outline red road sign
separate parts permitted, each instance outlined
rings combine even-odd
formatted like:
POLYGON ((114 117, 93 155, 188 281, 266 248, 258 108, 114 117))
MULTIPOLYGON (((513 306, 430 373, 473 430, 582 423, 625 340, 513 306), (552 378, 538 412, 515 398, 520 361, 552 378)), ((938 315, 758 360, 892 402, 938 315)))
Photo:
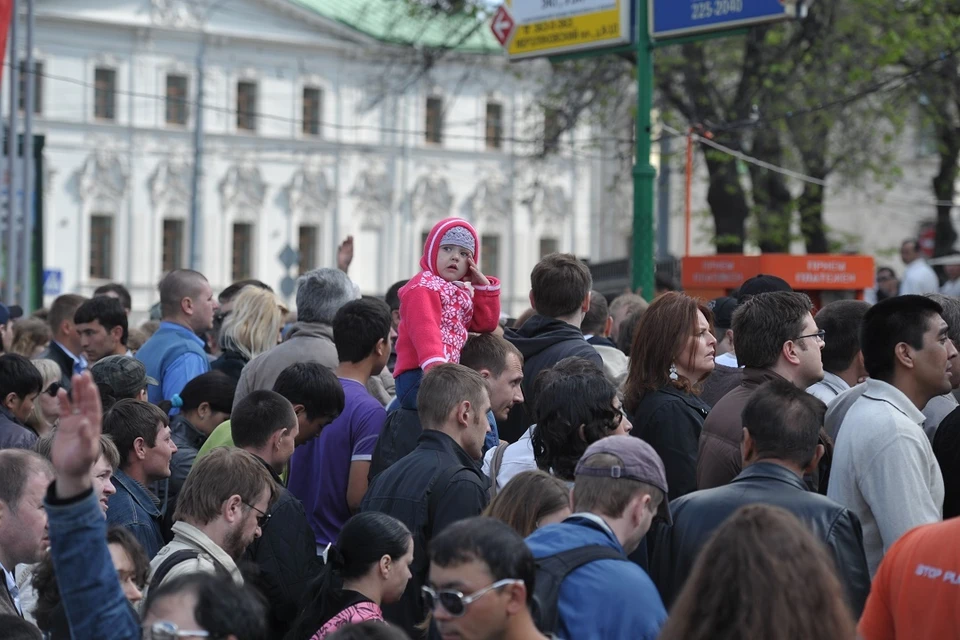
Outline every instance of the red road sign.
POLYGON ((491 31, 501 45, 505 45, 513 32, 515 25, 514 21, 505 7, 501 5, 494 15, 491 25, 491 31))

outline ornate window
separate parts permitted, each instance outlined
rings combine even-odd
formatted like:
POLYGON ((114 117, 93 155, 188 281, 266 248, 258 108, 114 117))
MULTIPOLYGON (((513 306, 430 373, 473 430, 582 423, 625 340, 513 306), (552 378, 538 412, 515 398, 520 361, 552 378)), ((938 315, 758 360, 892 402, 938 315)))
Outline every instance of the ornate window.
POLYGON ((163 224, 162 257, 162 272, 166 273, 183 267, 184 243, 184 224, 183 220, 177 219, 164 219, 163 224))
POLYGON ((233 223, 232 254, 232 280, 236 281, 251 278, 253 275, 252 271, 253 249, 253 225, 248 223, 233 223))
POLYGON ((303 92, 302 134, 317 136, 321 135, 321 125, 322 103, 323 94, 321 89, 314 87, 304 87, 303 92))
POLYGON ((95 68, 95 85, 94 116, 98 119, 114 121, 116 112, 116 73, 115 69, 102 67, 95 68))
POLYGON ((490 150, 496 150, 502 148, 503 126, 502 118, 503 108, 501 104, 494 102, 488 102, 486 105, 486 123, 485 132, 486 148, 490 150))
POLYGON ((174 74, 167 74, 166 79, 166 123, 178 125, 187 125, 188 110, 186 101, 187 95, 188 80, 186 76, 174 74))
POLYGON ((248 81, 242 81, 237 83, 237 128, 243 130, 252 131, 256 131, 257 127, 257 83, 248 81))
POLYGON ((113 255, 113 217, 109 215, 101 215, 93 214, 90 219, 90 266, 89 273, 91 278, 104 279, 111 279, 113 267, 112 261, 113 255))
POLYGON ((425 139, 427 143, 441 144, 442 140, 443 119, 442 108, 442 100, 438 97, 428 97, 426 103, 425 139))
POLYGON ((481 236, 480 259, 480 267, 482 272, 486 275, 498 275, 500 271, 500 235, 485 235, 481 236))
POLYGON ((299 272, 301 275, 318 267, 319 239, 320 233, 318 227, 313 225, 300 225, 298 231, 298 243, 300 260, 299 263, 299 272))

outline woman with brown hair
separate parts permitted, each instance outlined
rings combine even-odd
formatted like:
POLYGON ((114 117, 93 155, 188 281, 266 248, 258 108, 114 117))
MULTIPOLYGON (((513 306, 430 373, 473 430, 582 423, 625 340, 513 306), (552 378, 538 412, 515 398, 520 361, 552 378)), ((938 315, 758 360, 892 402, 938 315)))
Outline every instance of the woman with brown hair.
POLYGON ((634 426, 632 433, 649 443, 661 457, 666 473, 670 500, 696 490, 696 472, 699 436, 710 407, 698 397, 699 383, 713 371, 716 340, 712 333, 712 312, 696 300, 678 292, 668 292, 655 300, 644 313, 636 329, 630 356, 630 368, 624 387, 624 404, 634 426))
POLYGON ((821 543, 810 534, 795 516, 780 508, 764 505, 750 505, 740 509, 718 529, 703 549, 662 630, 659 640, 765 640, 772 637, 781 640, 853 640, 856 636, 855 624, 842 588, 833 568, 834 564, 821 543))
POLYGON ((522 472, 513 477, 488 505, 482 515, 494 518, 507 524, 525 538, 542 526, 562 521, 571 514, 570 499, 570 490, 564 481, 540 470, 522 472))

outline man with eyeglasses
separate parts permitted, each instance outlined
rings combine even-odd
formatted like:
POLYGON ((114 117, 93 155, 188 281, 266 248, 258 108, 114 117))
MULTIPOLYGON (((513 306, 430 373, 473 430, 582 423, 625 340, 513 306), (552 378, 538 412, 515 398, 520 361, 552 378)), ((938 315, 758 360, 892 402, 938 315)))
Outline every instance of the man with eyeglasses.
POLYGON ((465 640, 546 640, 536 627, 531 613, 534 591, 535 560, 521 536, 503 522, 491 518, 475 517, 452 524, 431 542, 429 583, 421 588, 441 637, 465 640))
MULTIPOLYGON (((813 307, 809 298, 803 293, 780 291, 754 295, 743 301, 734 313, 732 322, 736 342, 738 363, 744 367, 742 382, 716 403, 704 422, 699 444, 697 471, 697 489, 705 489, 725 485, 738 475, 742 468, 740 445, 743 430, 742 412, 751 395, 763 383, 772 380, 785 380, 804 390, 824 378, 821 354, 826 334, 818 328, 811 312, 813 307)), ((810 481, 815 490, 825 472, 822 468, 810 481)))
MULTIPOLYGON (((265 640, 263 607, 255 596, 230 577, 191 574, 179 579, 174 578, 155 588, 145 605, 143 627, 129 604, 118 580, 107 544, 105 521, 98 503, 91 471, 101 454, 102 415, 98 391, 88 372, 74 377, 72 399, 62 393, 63 416, 52 443, 51 453, 56 479, 47 489, 43 504, 49 520, 50 552, 58 575, 59 591, 73 638, 109 638, 113 640, 170 640, 188 637, 207 637, 241 640, 265 640)), ((267 486, 268 476, 262 480, 267 486)))
POLYGON ((268 512, 277 495, 275 481, 259 459, 249 452, 231 446, 215 450, 195 464, 181 490, 174 515, 173 540, 162 549, 151 562, 149 581, 151 590, 176 577, 198 572, 228 576, 238 584, 243 584, 243 577, 236 564, 250 544, 259 536, 269 517, 268 512))
POLYGON ((846 412, 837 435, 828 497, 852 510, 863 524, 864 544, 871 575, 875 574, 886 550, 909 529, 941 520, 944 500, 944 481, 930 442, 922 427, 925 417, 921 410, 931 399, 951 390, 951 369, 960 363, 939 303, 924 296, 908 295, 885 300, 872 307, 863 318, 861 347, 869 379, 860 388, 852 389, 838 397, 838 403, 847 395, 860 394, 846 412))
POLYGON ((253 454, 272 478, 278 497, 266 513, 266 520, 262 520, 261 535, 246 550, 245 558, 254 561, 259 568, 261 588, 268 602, 270 637, 282 639, 299 613, 299 605, 307 593, 309 584, 319 573, 321 567, 316 552, 314 533, 310 527, 303 504, 283 485, 280 475, 291 459, 299 432, 298 418, 290 401, 275 391, 262 390, 251 392, 233 407, 231 429, 235 446, 253 454))

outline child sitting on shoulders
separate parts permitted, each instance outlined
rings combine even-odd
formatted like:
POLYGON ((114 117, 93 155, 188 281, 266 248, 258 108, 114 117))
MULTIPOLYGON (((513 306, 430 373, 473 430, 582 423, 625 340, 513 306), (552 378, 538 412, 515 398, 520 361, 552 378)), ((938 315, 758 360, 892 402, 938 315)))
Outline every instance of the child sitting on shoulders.
POLYGON ((480 244, 476 231, 467 221, 457 218, 448 218, 437 223, 427 237, 420 265, 422 270, 400 289, 400 319, 396 349, 397 358, 394 373, 396 380, 396 395, 401 407, 416 410, 416 397, 423 374, 438 363, 459 363, 460 353, 469 333, 488 333, 497 329, 500 313, 500 284, 498 278, 485 276, 478 267, 480 244), (473 295, 465 283, 472 285, 473 295))

